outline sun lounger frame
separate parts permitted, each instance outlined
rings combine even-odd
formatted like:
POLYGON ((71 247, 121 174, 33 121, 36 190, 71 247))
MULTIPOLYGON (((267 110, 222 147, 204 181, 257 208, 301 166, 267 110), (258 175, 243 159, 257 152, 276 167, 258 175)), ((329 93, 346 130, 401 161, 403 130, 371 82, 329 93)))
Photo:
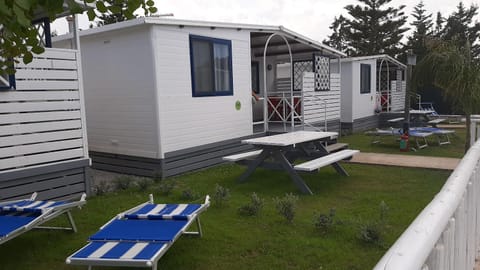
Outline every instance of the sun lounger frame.
MULTIPOLYGON (((74 208, 83 206, 86 202, 86 195, 87 194, 83 193, 78 201, 73 201, 54 207, 47 208, 38 216, 28 223, 15 229, 3 236, 0 240, 0 245, 32 229, 38 229, 61 230, 67 230, 77 232, 77 228, 74 221, 73 217, 70 212, 74 208), (61 215, 66 214, 69 222, 71 227, 45 226, 40 226, 40 225, 61 215)), ((0 203, 0 207, 14 203, 24 201, 26 200, 14 200, 12 201, 6 201, 0 203)), ((27 200, 34 202, 37 196, 37 193, 33 193, 31 197, 27 200)))
MULTIPOLYGON (((103 241, 95 240, 90 240, 88 244, 77 251, 66 259, 67 264, 83 265, 88 266, 88 269, 91 270, 93 266, 134 267, 143 267, 152 268, 152 270, 156 270, 158 262, 160 259, 169 249, 181 235, 193 235, 201 237, 203 234, 199 215, 209 207, 210 203, 210 197, 207 195, 203 204, 196 211, 194 216, 186 220, 186 224, 176 234, 170 241, 149 241, 145 240, 137 241, 107 240, 103 241), (163 244, 161 248, 149 259, 122 259, 88 258, 75 258, 75 255, 92 244, 99 242, 109 242, 124 243, 128 242, 143 243, 154 243, 163 244), (197 231, 187 231, 194 221, 197 226, 197 231)), ((133 213, 149 204, 154 204, 153 197, 151 194, 150 199, 146 202, 134 207, 119 214, 118 214, 101 227, 99 231, 101 231, 112 223, 123 218, 130 213, 133 213)))

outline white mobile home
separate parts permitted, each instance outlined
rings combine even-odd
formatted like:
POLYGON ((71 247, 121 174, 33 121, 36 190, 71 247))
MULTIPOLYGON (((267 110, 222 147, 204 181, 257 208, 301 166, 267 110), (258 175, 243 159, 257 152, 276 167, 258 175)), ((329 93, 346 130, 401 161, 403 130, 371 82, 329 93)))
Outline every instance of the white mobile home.
MULTIPOLYGON (((160 174, 164 177, 212 165, 221 162, 221 156, 246 149, 240 143, 240 139, 275 130, 287 131, 308 125, 324 127, 326 122, 329 129, 339 129, 340 119, 340 77, 339 60, 344 54, 283 27, 188 21, 147 17, 82 31, 80 36, 85 80, 87 121, 90 150, 94 168, 144 175, 160 174), (257 100, 252 100, 253 91, 257 100)), ((55 43, 68 46, 60 36, 55 43)))
POLYGON ((354 57, 341 59, 342 68, 341 73, 342 77, 341 86, 341 116, 342 130, 347 132, 356 131, 361 131, 379 126, 379 115, 383 112, 399 112, 404 110, 404 104, 406 89, 405 76, 406 66, 397 60, 387 55, 373 55, 375 56, 354 57))
POLYGON ((90 191, 86 170, 90 164, 87 142, 80 53, 74 49, 61 49, 51 48, 48 15, 39 13, 35 23, 41 35, 41 40, 45 48, 45 52, 34 57, 32 62, 26 65, 22 62, 13 64, 16 71, 14 75, 3 74, 0 78, 0 200, 13 199, 27 196, 36 191, 39 199, 55 199, 90 191))

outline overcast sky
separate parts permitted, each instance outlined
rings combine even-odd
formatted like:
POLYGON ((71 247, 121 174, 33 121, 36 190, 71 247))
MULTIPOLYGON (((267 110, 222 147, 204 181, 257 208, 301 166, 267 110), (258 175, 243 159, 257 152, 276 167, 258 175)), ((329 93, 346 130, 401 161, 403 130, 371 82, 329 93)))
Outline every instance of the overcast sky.
MULTIPOLYGON (((335 16, 346 13, 344 9, 346 5, 360 3, 356 0, 263 0, 259 1, 251 0, 155 0, 160 14, 173 13, 175 18, 180 19, 256 24, 275 25, 281 25, 315 40, 322 41, 331 33, 329 27, 335 16)), ((439 10, 444 16, 451 14, 457 7, 459 0, 423 0, 427 11, 436 14, 439 10)), ((406 5, 405 13, 410 16, 414 6, 418 4, 419 0, 393 0, 390 5, 395 6, 406 5)), ((64 18, 60 22, 54 23, 53 27, 61 34, 65 33, 64 18)), ((89 22, 84 15, 80 20, 80 28, 88 28, 89 22)), ((479 5, 480 0, 463 0, 464 5, 469 6, 473 4, 479 5)), ((476 16, 479 21, 480 16, 476 16)))

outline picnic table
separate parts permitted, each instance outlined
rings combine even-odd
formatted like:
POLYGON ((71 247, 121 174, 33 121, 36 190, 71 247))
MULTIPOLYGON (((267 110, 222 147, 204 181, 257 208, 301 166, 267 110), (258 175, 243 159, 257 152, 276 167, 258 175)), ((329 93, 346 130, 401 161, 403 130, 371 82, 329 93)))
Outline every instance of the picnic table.
POLYGON ((331 153, 327 149, 325 145, 326 141, 332 140, 338 138, 338 132, 297 131, 293 132, 242 140, 242 144, 249 144, 255 146, 257 150, 229 156, 223 158, 224 160, 238 162, 247 165, 246 171, 240 176, 239 181, 243 182, 259 167, 264 167, 270 169, 283 170, 287 172, 292 180, 303 193, 313 194, 312 192, 298 173, 298 171, 312 172, 324 166, 332 165, 338 173, 348 176, 348 174, 338 162, 339 160, 350 158, 359 151, 356 150, 346 149, 331 153), (307 161, 300 164, 293 163, 300 158, 307 161))

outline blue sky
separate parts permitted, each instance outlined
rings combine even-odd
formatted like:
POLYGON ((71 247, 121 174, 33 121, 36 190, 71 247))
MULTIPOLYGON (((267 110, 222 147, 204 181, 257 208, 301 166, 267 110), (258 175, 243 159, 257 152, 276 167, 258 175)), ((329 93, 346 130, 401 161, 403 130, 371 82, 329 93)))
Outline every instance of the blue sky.
MULTIPOLYGON (((333 22, 334 17, 346 13, 343 7, 349 4, 355 4, 359 2, 355 0, 263 0, 259 1, 251 0, 155 0, 160 14, 169 13, 173 13, 175 18, 179 19, 230 22, 272 25, 282 25, 292 30, 316 40, 321 41, 330 33, 329 25, 333 22)), ((430 12, 436 14, 439 10, 444 16, 455 11, 459 1, 455 0, 424 0, 425 8, 430 12)), ((393 0, 391 3, 392 6, 406 5, 405 11, 409 16, 413 9, 413 7, 420 1, 416 0, 393 0)), ((61 19, 52 26, 62 35, 66 30, 66 24, 65 19, 61 19)), ((88 28, 89 22, 85 15, 80 18, 80 28, 88 28)), ((463 0, 464 5, 469 6, 473 3, 478 5, 480 0, 463 0)), ((476 17, 480 20, 480 16, 476 17)))

